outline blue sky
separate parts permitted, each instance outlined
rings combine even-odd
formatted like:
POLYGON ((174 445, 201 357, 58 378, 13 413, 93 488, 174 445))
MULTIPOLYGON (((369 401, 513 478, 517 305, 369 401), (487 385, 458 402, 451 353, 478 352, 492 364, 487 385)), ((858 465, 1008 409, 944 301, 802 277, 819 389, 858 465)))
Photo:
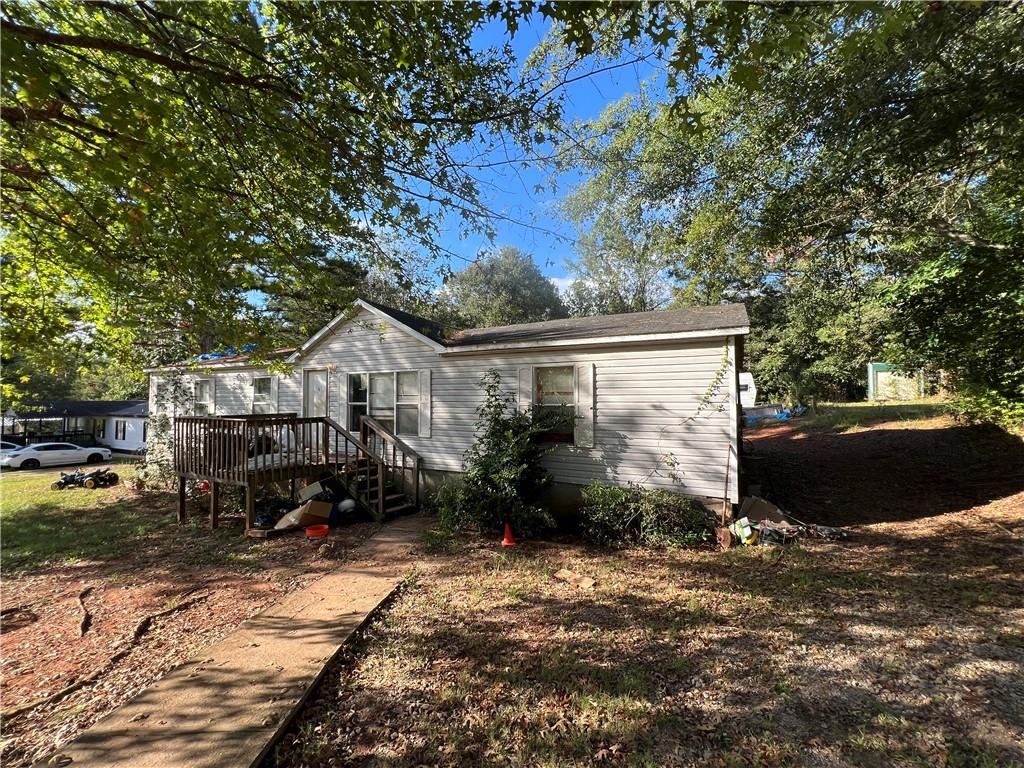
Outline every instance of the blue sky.
MULTIPOLYGON (((582 179, 578 173, 564 173, 553 179, 548 169, 537 165, 526 169, 500 165, 494 172, 474 174, 482 181, 483 204, 515 221, 497 221, 495 245, 512 244, 532 255, 543 273, 564 285, 567 274, 566 259, 573 257, 574 228, 560 217, 556 209, 557 202, 582 179), (544 192, 535 191, 536 185, 544 185, 544 192)), ((595 118, 625 94, 638 92, 642 82, 648 81, 658 73, 651 64, 630 64, 581 79, 565 87, 564 116, 567 121, 595 118)), ((492 243, 483 235, 460 239, 455 225, 443 229, 439 244, 467 260, 474 258, 492 243)), ((548 23, 538 18, 532 24, 523 24, 511 42, 521 63, 542 39, 548 23)), ((474 41, 479 47, 502 46, 508 39, 504 24, 496 21, 489 24, 474 41)), ((465 266, 466 261, 452 259, 451 268, 457 271, 465 266)), ((590 69, 606 65, 592 60, 585 64, 590 69)))

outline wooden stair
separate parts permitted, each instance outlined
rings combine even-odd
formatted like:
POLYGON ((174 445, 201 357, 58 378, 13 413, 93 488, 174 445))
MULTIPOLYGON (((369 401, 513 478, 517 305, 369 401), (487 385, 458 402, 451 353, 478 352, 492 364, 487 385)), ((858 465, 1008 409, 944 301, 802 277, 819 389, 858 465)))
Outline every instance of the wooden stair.
POLYGON ((395 481, 386 478, 383 484, 384 502, 382 507, 378 504, 381 486, 380 480, 381 464, 366 458, 360 458, 355 463, 355 479, 346 477, 346 473, 336 473, 335 476, 343 483, 350 494, 368 513, 376 515, 382 508, 385 519, 413 513, 418 509, 413 499, 399 489, 395 481))

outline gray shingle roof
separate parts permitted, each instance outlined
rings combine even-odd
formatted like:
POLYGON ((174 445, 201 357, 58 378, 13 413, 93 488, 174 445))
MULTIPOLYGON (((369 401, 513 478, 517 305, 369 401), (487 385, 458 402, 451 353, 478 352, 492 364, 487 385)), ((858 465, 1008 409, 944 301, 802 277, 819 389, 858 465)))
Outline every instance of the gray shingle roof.
POLYGON ((584 340, 590 338, 613 337, 707 331, 748 326, 749 320, 743 304, 725 304, 711 306, 555 320, 533 323, 458 331, 443 343, 451 347, 493 344, 530 343, 567 340, 584 340))
POLYGON ((97 400, 93 401, 73 400, 53 400, 51 401, 26 401, 21 409, 17 412, 19 417, 29 419, 75 417, 102 417, 109 416, 146 417, 148 413, 148 400, 123 400, 117 401, 97 400))

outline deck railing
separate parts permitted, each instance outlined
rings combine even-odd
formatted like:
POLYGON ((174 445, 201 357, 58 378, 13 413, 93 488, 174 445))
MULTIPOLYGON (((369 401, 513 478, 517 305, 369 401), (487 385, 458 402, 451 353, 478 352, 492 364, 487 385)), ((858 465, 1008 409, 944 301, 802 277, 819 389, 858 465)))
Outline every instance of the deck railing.
POLYGON ((378 421, 368 416, 361 416, 360 421, 360 440, 382 459, 387 479, 412 500, 415 506, 419 507, 420 487, 420 470, 421 456, 393 432, 378 421))
MULTIPOLYGON (((217 485, 222 484, 241 486, 247 489, 247 526, 252 527, 254 488, 267 482, 292 481, 328 471, 339 479, 357 502, 378 519, 383 519, 386 501, 384 487, 389 480, 413 490, 418 505, 419 456, 413 460, 400 451, 387 460, 380 454, 390 439, 371 427, 375 448, 327 417, 299 417, 293 414, 179 417, 174 420, 174 469, 183 483, 186 478, 212 482, 214 496, 211 500, 211 520, 215 525, 217 485), (401 461, 401 472, 395 469, 395 461, 401 461), (414 476, 408 476, 407 464, 414 476)), ((179 485, 179 515, 184 517, 184 485, 179 485)))

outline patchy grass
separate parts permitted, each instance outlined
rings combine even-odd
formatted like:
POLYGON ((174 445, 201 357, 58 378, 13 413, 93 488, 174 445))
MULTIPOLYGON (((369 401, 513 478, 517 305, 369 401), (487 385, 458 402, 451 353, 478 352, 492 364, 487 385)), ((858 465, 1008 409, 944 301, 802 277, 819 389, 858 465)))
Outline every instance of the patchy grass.
MULTIPOLYGON (((481 542, 435 562, 340 662, 270 764, 276 766, 647 765, 1024 766, 1024 653, 1017 634, 1024 628, 1024 559, 1021 547, 979 518, 952 535, 947 515, 913 538, 902 538, 897 525, 871 526, 846 543, 807 542, 790 548, 781 561, 777 549, 603 553, 566 545, 527 544, 513 554, 481 542), (563 566, 598 579, 596 589, 588 593, 551 578, 563 566)), ((1023 495, 999 519, 1024 531, 1023 495)))
POLYGON ((177 525, 174 494, 137 494, 126 488, 49 490, 55 470, 4 473, 0 478, 3 532, 2 567, 2 604, 11 611, 0 626, 0 695, 6 708, 50 694, 104 666, 142 618, 194 592, 206 597, 190 608, 160 620, 158 629, 95 681, 63 699, 5 719, 0 762, 13 768, 31 765, 180 663, 273 601, 335 567, 376 525, 362 522, 333 531, 327 546, 316 549, 298 535, 263 541, 241 537, 241 527, 227 523, 215 531, 206 528, 205 510, 194 509, 190 525, 177 525), (79 634, 82 593, 93 620, 85 636, 79 634))
POLYGON ((945 401, 933 398, 919 400, 884 403, 819 403, 813 412, 793 421, 794 428, 800 431, 828 431, 841 432, 865 428, 884 422, 889 422, 897 425, 936 418, 949 413, 949 406, 945 401))
POLYGON ((307 766, 710 766, 714 768, 769 766, 1024 768, 1024 480, 1003 477, 1023 450, 984 430, 960 428, 942 416, 909 423, 902 418, 861 431, 834 432, 838 419, 798 433, 793 425, 773 427, 751 443, 767 468, 786 469, 775 485, 810 518, 842 515, 858 524, 845 542, 804 541, 780 548, 603 552, 568 544, 525 543, 513 551, 501 550, 496 541, 431 539, 420 577, 335 665, 267 764, 276 768, 307 766), (563 567, 597 579, 596 589, 587 592, 552 578, 563 567), (877 458, 842 481, 840 467, 877 458), (939 478, 970 488, 951 497, 939 478), (892 494, 892 508, 877 509, 892 494))
MULTIPOLYGON (((63 563, 115 557, 138 539, 169 524, 168 520, 147 514, 142 510, 138 499, 121 488, 101 488, 97 489, 71 488, 53 492, 49 486, 60 470, 26 472, 7 472, 0 476, 0 502, 2 506, 3 544, 0 550, 0 567, 7 573, 37 568, 50 563, 63 563)), ((118 467, 118 473, 122 478, 131 471, 128 466, 118 467)))

